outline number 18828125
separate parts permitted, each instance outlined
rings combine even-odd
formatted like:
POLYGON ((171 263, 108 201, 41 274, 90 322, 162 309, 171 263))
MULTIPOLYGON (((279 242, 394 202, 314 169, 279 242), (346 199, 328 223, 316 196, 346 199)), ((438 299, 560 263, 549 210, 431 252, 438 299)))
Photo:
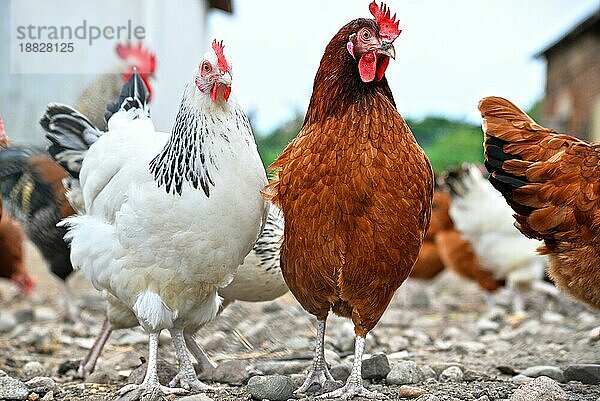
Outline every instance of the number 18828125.
POLYGON ((19 48, 21 53, 70 53, 74 51, 74 47, 72 42, 66 43, 47 43, 28 42, 24 43, 19 43, 19 48))

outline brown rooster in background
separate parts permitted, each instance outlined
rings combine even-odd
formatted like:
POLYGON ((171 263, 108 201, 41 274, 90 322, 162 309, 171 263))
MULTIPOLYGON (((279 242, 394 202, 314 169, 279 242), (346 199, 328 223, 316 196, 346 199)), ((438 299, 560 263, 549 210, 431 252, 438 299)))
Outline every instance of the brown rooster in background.
POLYGON ((128 81, 132 74, 136 67, 151 95, 152 93, 152 88, 150 84, 150 79, 154 75, 156 67, 156 62, 155 55, 147 49, 143 48, 140 42, 136 47, 130 43, 125 44, 117 44, 115 50, 120 59, 123 61, 123 65, 113 71, 102 74, 86 87, 73 106, 91 121, 93 125, 103 131, 107 131, 107 125, 104 116, 105 107, 108 102, 119 97, 119 94, 124 83, 128 81))
POLYGON ((315 357, 308 377, 296 393, 303 393, 314 383, 322 384, 331 378, 324 359, 324 337, 326 320, 330 311, 353 320, 356 335, 354 363, 345 387, 322 396, 350 398, 356 395, 374 398, 381 395, 364 389, 361 376, 361 362, 367 333, 376 325, 396 291, 408 276, 416 260, 429 224, 433 191, 433 174, 429 161, 396 108, 392 93, 384 74, 391 58, 396 55, 392 43, 399 35, 398 23, 384 4, 379 6, 373 1, 368 8, 375 19, 356 19, 343 26, 327 45, 315 78, 311 101, 300 133, 272 165, 278 172, 278 177, 265 190, 269 198, 282 209, 286 221, 281 253, 281 267, 286 282, 299 303, 319 320, 315 357))
MULTIPOLYGON (((18 224, 8 216, 7 211, 3 208, 1 192, 0 194, 0 277, 9 279, 15 283, 21 292, 27 294, 31 292, 35 285, 34 279, 27 273, 24 262, 24 252, 23 248, 24 240, 24 235, 18 224)), ((4 123, 0 116, 0 150, 10 146, 10 141, 4 130, 4 123)))
POLYGON ((486 166, 491 173, 490 182, 504 197, 514 211, 518 229, 526 236, 544 241, 544 246, 539 249, 541 253, 549 256, 549 274, 560 289, 595 308, 600 308, 600 240, 600 143, 592 143, 552 131, 539 125, 520 109, 506 99, 495 97, 483 98, 479 105, 483 120, 486 166))

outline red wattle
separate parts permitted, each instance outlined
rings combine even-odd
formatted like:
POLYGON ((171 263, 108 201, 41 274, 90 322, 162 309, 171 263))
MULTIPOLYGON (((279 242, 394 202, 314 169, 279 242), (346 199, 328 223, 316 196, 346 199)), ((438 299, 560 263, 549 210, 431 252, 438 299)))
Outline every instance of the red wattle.
POLYGON ((215 83, 214 83, 211 89, 211 98, 214 102, 215 101, 217 100, 218 92, 218 85, 215 83))
POLYGON ((377 81, 381 81, 382 77, 383 78, 390 61, 390 57, 386 56, 385 56, 381 58, 377 64, 377 72, 376 77, 377 81))
POLYGON ((362 81, 366 83, 371 82, 375 79, 377 66, 377 57, 375 50, 364 54, 360 59, 358 64, 359 72, 362 81))
POLYGON ((231 88, 230 86, 226 86, 224 90, 224 98, 227 103, 229 97, 230 97, 231 92, 231 88))

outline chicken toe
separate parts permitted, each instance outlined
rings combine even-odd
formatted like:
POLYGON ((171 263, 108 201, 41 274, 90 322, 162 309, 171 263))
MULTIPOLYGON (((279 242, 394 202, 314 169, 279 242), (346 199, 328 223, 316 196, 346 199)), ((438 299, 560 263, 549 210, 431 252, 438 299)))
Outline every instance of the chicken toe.
POLYGON ((328 380, 334 381, 334 380, 329 371, 325 360, 324 351, 324 339, 326 323, 326 320, 319 320, 317 326, 317 333, 315 353, 312 366, 305 381, 294 393, 297 394, 301 394, 305 392, 314 384, 319 384, 321 387, 328 380))
POLYGON ((179 373, 173 378, 169 384, 171 387, 176 385, 179 383, 181 387, 187 390, 195 392, 204 391, 214 391, 215 389, 202 382, 197 378, 187 347, 183 330, 179 329, 170 330, 174 346, 179 363, 179 373))
POLYGON ((361 369, 362 367, 362 357, 364 350, 365 339, 361 336, 357 336, 355 342, 355 353, 353 367, 345 385, 339 389, 318 396, 317 399, 328 399, 332 398, 346 400, 359 396, 370 399, 388 399, 385 395, 377 392, 368 390, 363 386, 361 369))

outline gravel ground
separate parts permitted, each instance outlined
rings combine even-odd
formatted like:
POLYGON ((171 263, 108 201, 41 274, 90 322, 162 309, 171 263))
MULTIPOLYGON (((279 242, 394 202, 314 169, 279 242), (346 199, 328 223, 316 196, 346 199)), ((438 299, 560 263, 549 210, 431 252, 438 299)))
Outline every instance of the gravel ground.
MULTIPOLYGON (((600 385, 568 380, 579 377, 571 365, 600 364, 600 334, 592 330, 600 324, 600 318, 587 308, 564 297, 557 299, 538 293, 525 294, 527 316, 515 316, 510 313, 512 294, 504 290, 494 296, 496 306, 489 308, 477 287, 448 273, 431 283, 406 283, 367 340, 363 374, 370 372, 369 386, 380 391, 393 400, 417 399, 422 401, 469 400, 489 401, 500 400, 600 400, 600 385), (539 375, 550 376, 554 381, 543 378, 532 380, 539 375)), ((34 377, 49 377, 53 380, 44 388, 29 383, 29 400, 117 400, 116 390, 144 372, 139 368, 146 353, 146 337, 140 329, 114 332, 101 357, 95 373, 87 382, 77 379, 69 367, 84 356, 100 326, 103 316, 103 301, 78 272, 70 282, 82 308, 83 322, 76 324, 62 322, 57 285, 50 276, 35 250, 28 247, 28 264, 39 281, 36 293, 28 298, 16 297, 14 289, 6 281, 0 282, 0 371, 0 399, 5 396, 10 378, 18 385, 34 377)), ((184 401, 222 401, 251 399, 250 390, 258 397, 279 383, 281 400, 297 386, 310 362, 315 331, 313 319, 303 311, 289 294, 273 302, 258 304, 237 303, 229 306, 217 320, 199 332, 197 337, 221 368, 208 377, 217 389, 206 396, 197 396, 184 401), (254 379, 246 387, 249 377, 266 374, 266 380, 254 379)), ((352 362, 353 328, 350 322, 333 316, 328 320, 326 354, 335 378, 343 378, 352 362)), ((167 367, 161 369, 165 375, 176 361, 168 334, 161 335, 160 355, 167 367)), ((593 377, 600 378, 600 368, 586 366, 593 377)))

